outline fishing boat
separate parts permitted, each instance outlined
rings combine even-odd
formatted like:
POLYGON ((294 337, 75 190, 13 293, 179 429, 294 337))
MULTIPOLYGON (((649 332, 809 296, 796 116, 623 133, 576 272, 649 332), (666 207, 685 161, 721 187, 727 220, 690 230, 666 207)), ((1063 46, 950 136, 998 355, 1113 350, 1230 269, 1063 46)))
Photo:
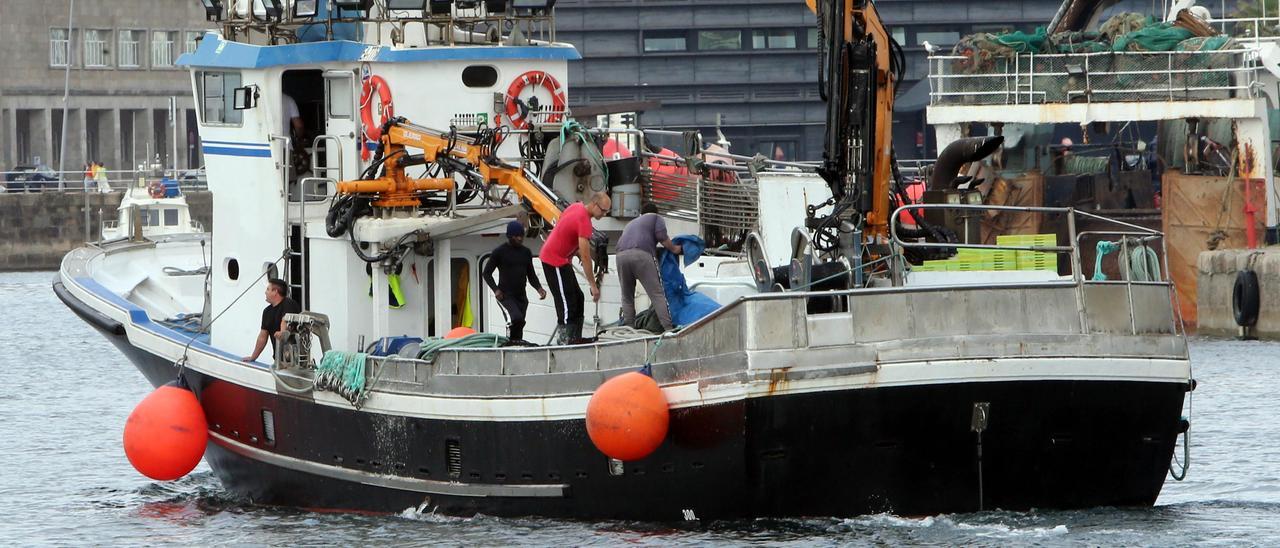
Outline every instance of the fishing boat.
MULTIPOLYGON (((53 288, 67 306, 105 335, 157 387, 179 378, 197 397, 209 430, 204 458, 228 491, 257 503, 372 511, 661 520, 959 512, 976 510, 1151 505, 1161 492, 1184 421, 1182 404, 1194 381, 1168 280, 1115 282, 1085 280, 1074 231, 1063 241, 1027 241, 997 249, 919 235, 888 221, 913 209, 982 209, 983 205, 935 203, 890 210, 887 118, 851 121, 836 107, 832 161, 821 167, 705 152, 696 134, 572 122, 564 89, 575 48, 555 41, 552 5, 432 1, 413 10, 393 2, 354 12, 265 11, 256 18, 247 2, 210 14, 226 18, 178 63, 190 69, 215 217, 212 233, 189 238, 101 242, 67 254, 53 288), (672 233, 699 236, 708 250, 678 267, 689 290, 719 303, 715 310, 664 334, 608 336, 621 299, 616 279, 605 272, 599 305, 588 303, 591 341, 555 341, 556 312, 543 300, 531 303, 525 337, 536 345, 498 346, 506 321, 478 271, 512 219, 528 219, 529 245, 536 251, 564 207, 595 192, 613 194, 614 216, 596 221, 596 230, 615 237, 631 217, 636 194, 657 205, 672 233), (665 399, 667 427, 657 446, 639 458, 607 456, 588 432, 589 403, 604 384, 642 368, 665 399), (292 315, 274 356, 245 361, 259 333, 267 278, 283 278, 304 312, 292 315), (1055 268, 927 272, 921 259, 961 248, 1026 255, 1055 268), (444 337, 457 327, 473 328, 482 344, 451 344, 444 337), (295 101, 310 140, 292 136, 289 101, 295 101), (663 139, 693 143, 680 154, 644 144, 663 139), (620 157, 607 163, 593 151, 603 141, 620 157), (552 155, 581 169, 547 170, 552 155)), ((892 45, 871 4, 818 2, 833 50, 863 51, 860 62, 883 67, 865 45, 892 45), (866 23, 867 35, 848 38, 839 13, 866 23)), ((855 63, 829 73, 836 98, 869 90, 855 63)), ((862 104, 869 110, 891 108, 891 77, 878 100, 862 104)), ((1094 215, 1065 206, 1040 210, 1073 219, 1094 215)), ((1159 231, 1115 225, 1114 230, 1158 239, 1159 231)), ((972 155, 988 155, 1000 140, 977 142, 972 155)))

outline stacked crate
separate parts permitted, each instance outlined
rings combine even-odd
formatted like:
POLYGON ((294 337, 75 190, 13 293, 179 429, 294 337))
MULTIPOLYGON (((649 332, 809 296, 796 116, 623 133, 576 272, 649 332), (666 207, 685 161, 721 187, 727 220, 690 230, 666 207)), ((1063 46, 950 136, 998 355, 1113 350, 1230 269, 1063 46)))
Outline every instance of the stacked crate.
MULTIPOLYGON (((1017 270, 1042 270, 1057 271, 1057 252, 1044 252, 1017 250, 1017 270)), ((1057 245, 1056 234, 1036 234, 1034 235, 1006 235, 997 237, 997 245, 1003 246, 1034 247, 1052 247, 1057 245)))
MULTIPOLYGON (((912 270, 918 272, 957 271, 972 271, 1057 270, 1057 253, 1017 250, 981 249, 961 248, 954 258, 946 260, 930 260, 921 265, 912 266, 912 270)), ((1037 234, 1035 235, 1020 235, 998 236, 996 244, 1000 246, 1036 247, 1048 247, 1057 246, 1055 234, 1037 234)))

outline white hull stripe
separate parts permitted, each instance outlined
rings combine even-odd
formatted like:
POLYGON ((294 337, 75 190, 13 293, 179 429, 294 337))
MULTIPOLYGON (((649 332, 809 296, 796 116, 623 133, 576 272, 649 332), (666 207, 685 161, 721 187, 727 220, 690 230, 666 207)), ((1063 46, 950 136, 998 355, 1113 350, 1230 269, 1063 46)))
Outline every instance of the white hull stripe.
MULTIPOLYGON (((691 382, 663 387, 671 408, 685 408, 733 402, 749 398, 831 391, 984 382, 1076 381, 1186 383, 1189 376, 1189 361, 1168 359, 1098 358, 1005 358, 910 362, 883 364, 864 373, 768 382, 767 371, 756 371, 757 380, 720 384, 691 382)), ((583 420, 590 394, 572 394, 541 397, 462 397, 395 393, 374 391, 361 410, 369 412, 441 420, 510 421, 583 420)), ((123 324, 131 346, 167 359, 179 359, 190 337, 150 321, 143 310, 85 278, 78 278, 66 288, 87 304, 123 324)), ((240 362, 238 357, 196 341, 191 344, 187 368, 265 393, 276 394, 275 379, 266 364, 240 362)), ((335 394, 321 390, 314 393, 315 403, 350 410, 352 405, 335 394)), ((856 367, 860 364, 832 364, 832 368, 856 367)))
POLYGON ((377 474, 285 456, 241 443, 211 430, 210 437, 214 443, 234 453, 268 464, 291 470, 372 486, 441 495, 477 497, 564 497, 568 490, 568 484, 541 484, 517 485, 477 484, 429 480, 382 474, 377 474))

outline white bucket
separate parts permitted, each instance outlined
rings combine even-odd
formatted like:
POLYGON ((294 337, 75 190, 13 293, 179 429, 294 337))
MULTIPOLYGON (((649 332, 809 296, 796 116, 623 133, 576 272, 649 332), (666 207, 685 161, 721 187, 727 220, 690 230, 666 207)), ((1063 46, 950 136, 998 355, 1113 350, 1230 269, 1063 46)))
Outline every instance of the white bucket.
POLYGON ((636 183, 634 184, 620 185, 613 188, 611 195, 612 202, 611 215, 616 218, 632 218, 640 216, 640 209, 642 201, 642 190, 640 184, 636 183))

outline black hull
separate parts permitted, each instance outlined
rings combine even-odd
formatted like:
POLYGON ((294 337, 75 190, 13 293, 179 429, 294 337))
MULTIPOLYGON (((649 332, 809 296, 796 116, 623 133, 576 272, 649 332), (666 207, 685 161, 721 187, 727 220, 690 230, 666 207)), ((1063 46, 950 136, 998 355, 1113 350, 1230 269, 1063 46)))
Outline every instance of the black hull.
MULTIPOLYGON (((1169 383, 1064 381, 970 383, 836 391, 774 396, 673 411, 671 432, 661 449, 642 461, 627 464, 623 475, 610 475, 608 460, 592 447, 581 420, 517 422, 449 421, 387 416, 332 408, 301 399, 258 392, 188 371, 190 380, 200 393, 214 433, 240 443, 211 442, 205 457, 229 491, 259 503, 315 508, 394 512, 422 505, 442 514, 661 520, 804 516, 849 516, 881 512, 921 515, 999 508, 1009 510, 1153 505, 1161 489, 1178 432, 1185 385, 1169 383), (373 473, 478 485, 565 484, 562 497, 463 496, 389 488, 298 469, 302 461, 373 473), (979 497, 978 439, 969 427, 974 402, 990 402, 990 422, 982 437, 982 501, 979 497), (253 456, 255 450, 299 459, 292 465, 278 465, 253 456), (275 442, 267 442, 260 413, 266 408, 274 416, 275 442), (448 445, 459 447, 459 462, 450 476, 448 445)), ((174 379, 172 363, 129 346, 124 337, 108 335, 139 367, 154 386, 174 379)))

